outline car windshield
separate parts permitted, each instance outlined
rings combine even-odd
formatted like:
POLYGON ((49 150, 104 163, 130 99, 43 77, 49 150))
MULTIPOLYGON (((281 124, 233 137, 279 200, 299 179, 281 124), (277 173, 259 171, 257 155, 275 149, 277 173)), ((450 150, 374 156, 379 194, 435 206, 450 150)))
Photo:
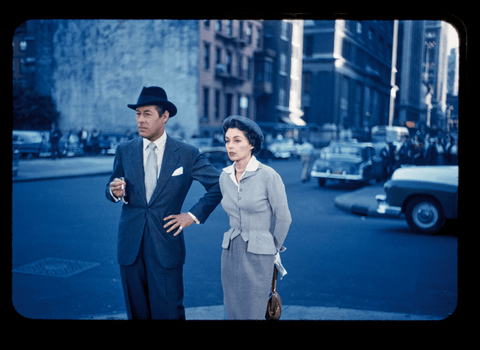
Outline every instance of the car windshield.
POLYGON ((341 155, 346 155, 358 157, 362 157, 362 149, 359 147, 343 145, 338 145, 340 146, 327 147, 326 150, 326 156, 329 157, 341 155))

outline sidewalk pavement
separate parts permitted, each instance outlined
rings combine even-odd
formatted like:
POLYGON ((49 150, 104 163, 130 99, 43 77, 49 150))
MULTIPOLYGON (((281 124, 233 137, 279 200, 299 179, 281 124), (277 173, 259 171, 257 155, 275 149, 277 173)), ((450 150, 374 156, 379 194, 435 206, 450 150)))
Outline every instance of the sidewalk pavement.
POLYGON ((42 158, 26 160, 19 160, 17 176, 12 178, 13 182, 49 179, 82 176, 108 174, 112 174, 114 157, 106 155, 92 157, 67 157, 54 159, 46 158, 42 158))
MULTIPOLYGON (((107 175, 112 173, 114 156, 89 157, 63 158, 54 160, 50 159, 42 159, 20 160, 17 176, 12 178, 12 182, 28 181, 59 178, 96 175, 103 174, 107 175)), ((414 320, 442 320, 436 316, 397 313, 367 310, 346 309, 334 307, 325 307, 319 306, 311 307, 291 305, 283 305, 281 320, 397 320, 401 321, 414 320)), ((383 193, 383 184, 379 183, 337 196, 335 200, 335 205, 342 209, 358 215, 371 216, 376 216, 376 204, 375 195, 383 193)), ((222 320, 226 319, 223 305, 186 308, 186 320, 222 320)), ((105 315, 92 315, 83 319, 102 320, 127 320, 126 313, 114 313, 105 315)))
MULTIPOLYGON (((367 310, 346 309, 334 307, 324 307, 316 306, 312 307, 288 305, 283 305, 280 320, 283 321, 302 320, 309 321, 438 321, 443 319, 437 316, 421 315, 398 313, 367 310)), ((186 320, 227 320, 224 305, 217 305, 215 306, 193 307, 185 309, 186 320)), ((85 320, 127 320, 126 313, 121 314, 95 315, 82 319, 85 320)))

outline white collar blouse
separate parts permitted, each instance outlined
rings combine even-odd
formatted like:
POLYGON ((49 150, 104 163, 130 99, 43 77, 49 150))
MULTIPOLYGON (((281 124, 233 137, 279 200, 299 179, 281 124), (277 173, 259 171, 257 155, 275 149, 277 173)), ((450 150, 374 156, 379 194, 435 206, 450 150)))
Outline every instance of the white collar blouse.
MULTIPOLYGON (((250 160, 246 167, 244 172, 241 177, 242 179, 243 177, 247 171, 255 171, 257 170, 260 163, 253 154, 250 160)), ((239 184, 237 181, 235 174, 235 167, 236 163, 233 163, 233 164, 223 169, 227 174, 229 174, 230 179, 237 185, 237 189, 239 190, 239 184)))

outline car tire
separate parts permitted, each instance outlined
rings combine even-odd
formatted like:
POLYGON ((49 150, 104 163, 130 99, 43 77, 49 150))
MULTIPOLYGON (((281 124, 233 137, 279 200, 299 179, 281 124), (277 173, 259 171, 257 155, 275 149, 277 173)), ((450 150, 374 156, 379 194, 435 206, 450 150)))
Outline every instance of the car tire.
POLYGON ((319 177, 318 179, 318 183, 320 187, 325 187, 326 182, 326 178, 323 178, 319 177))
POLYGON ((413 198, 406 204, 405 215, 407 222, 411 229, 419 233, 432 234, 436 234, 443 226, 445 222, 445 217, 442 206, 433 198, 425 196, 418 196, 413 198))

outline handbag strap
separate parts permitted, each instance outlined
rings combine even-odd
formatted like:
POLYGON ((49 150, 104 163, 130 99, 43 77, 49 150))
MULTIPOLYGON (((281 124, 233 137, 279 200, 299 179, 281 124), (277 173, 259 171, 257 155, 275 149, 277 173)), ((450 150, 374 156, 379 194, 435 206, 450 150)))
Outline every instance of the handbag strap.
POLYGON ((274 269, 272 283, 272 293, 276 293, 277 279, 277 270, 275 266, 274 265, 274 269))

